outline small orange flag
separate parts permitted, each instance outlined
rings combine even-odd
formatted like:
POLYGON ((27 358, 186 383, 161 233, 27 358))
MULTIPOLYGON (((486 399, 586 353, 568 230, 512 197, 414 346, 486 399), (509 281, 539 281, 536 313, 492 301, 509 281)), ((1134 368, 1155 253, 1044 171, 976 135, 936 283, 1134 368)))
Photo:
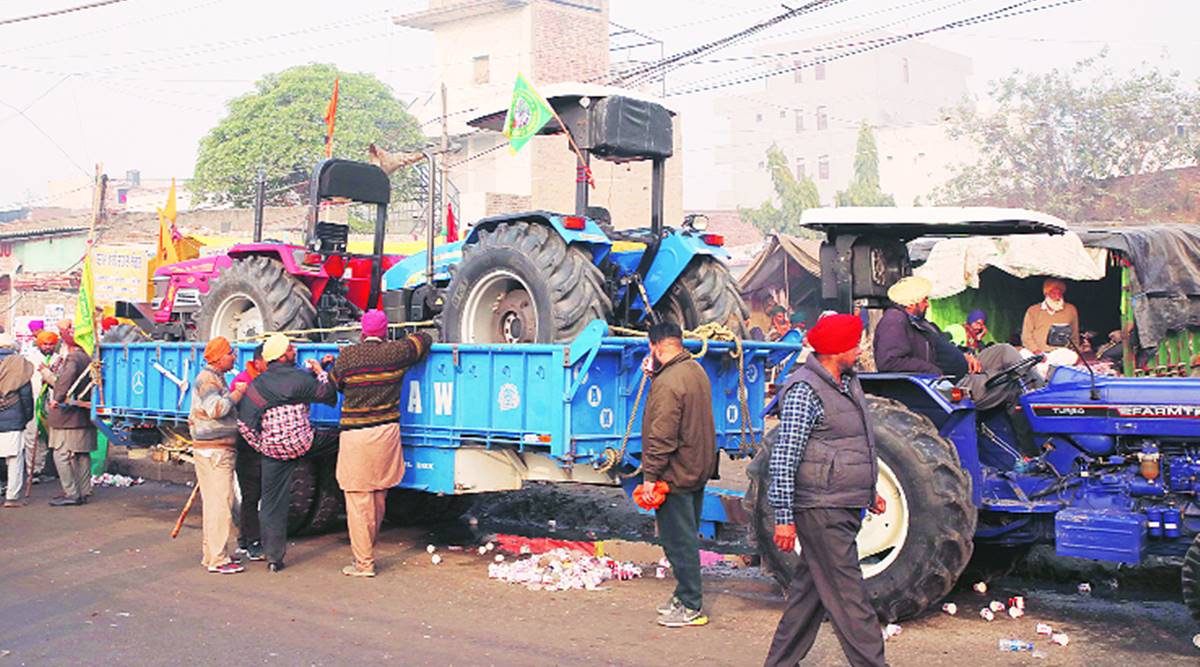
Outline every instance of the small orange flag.
POLYGON ((332 95, 327 107, 324 119, 327 129, 325 144, 326 157, 331 159, 333 146, 333 136, 335 124, 339 90, 339 79, 335 78, 335 82, 332 95))

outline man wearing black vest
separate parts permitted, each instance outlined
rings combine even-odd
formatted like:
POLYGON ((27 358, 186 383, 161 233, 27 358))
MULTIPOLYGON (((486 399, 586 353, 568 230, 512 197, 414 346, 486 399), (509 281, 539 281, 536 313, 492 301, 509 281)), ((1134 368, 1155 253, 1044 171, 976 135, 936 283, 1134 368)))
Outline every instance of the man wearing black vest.
POLYGON ((800 368, 791 374, 779 392, 780 426, 776 443, 771 452, 769 500, 775 512, 775 544, 780 550, 793 551, 798 540, 801 547, 800 561, 789 588, 787 606, 777 628, 765 664, 769 666, 796 666, 808 653, 827 613, 851 666, 886 666, 881 628, 868 597, 860 566, 855 541, 861 525, 863 508, 877 514, 885 510, 884 500, 876 494, 877 461, 873 434, 863 391, 853 369, 859 357, 863 326, 860 318, 852 315, 830 315, 819 320, 806 339, 815 351, 800 368))

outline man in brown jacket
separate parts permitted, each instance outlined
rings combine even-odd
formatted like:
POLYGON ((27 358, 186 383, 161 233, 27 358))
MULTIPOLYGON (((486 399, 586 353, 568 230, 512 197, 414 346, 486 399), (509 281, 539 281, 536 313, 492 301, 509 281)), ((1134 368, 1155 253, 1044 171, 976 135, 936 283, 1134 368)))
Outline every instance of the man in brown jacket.
POLYGON ((96 434, 87 408, 79 405, 79 401, 86 401, 89 392, 87 379, 83 377, 89 370, 91 358, 74 340, 71 320, 63 320, 58 325, 61 339, 68 351, 53 382, 53 392, 48 412, 49 442, 64 495, 49 502, 54 506, 69 506, 85 504, 92 491, 90 453, 96 449, 96 434))
POLYGON ((703 614, 698 530, 705 485, 708 480, 715 477, 718 465, 710 383, 706 372, 682 346, 682 331, 675 323, 663 322, 650 327, 649 336, 653 367, 653 380, 647 398, 642 422, 643 470, 644 484, 647 489, 662 480, 670 489, 655 513, 659 537, 677 582, 674 597, 659 609, 658 623, 667 627, 701 626, 709 621, 703 614))

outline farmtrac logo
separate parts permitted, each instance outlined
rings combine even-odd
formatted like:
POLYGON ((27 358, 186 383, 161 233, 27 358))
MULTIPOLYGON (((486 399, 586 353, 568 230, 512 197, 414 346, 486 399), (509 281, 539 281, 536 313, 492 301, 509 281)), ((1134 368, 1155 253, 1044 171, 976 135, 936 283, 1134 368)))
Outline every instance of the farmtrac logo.
POLYGON ((1034 415, 1040 417, 1093 417, 1139 419, 1200 419, 1200 405, 1167 404, 1163 405, 1056 405, 1036 404, 1030 406, 1034 415))

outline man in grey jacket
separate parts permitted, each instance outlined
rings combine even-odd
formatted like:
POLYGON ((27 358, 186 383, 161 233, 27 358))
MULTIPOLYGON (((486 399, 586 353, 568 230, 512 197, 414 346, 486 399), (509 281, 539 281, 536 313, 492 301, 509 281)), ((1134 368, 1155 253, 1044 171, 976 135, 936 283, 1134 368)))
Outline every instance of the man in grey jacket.
POLYGON ((58 322, 61 339, 68 351, 51 383, 53 387, 47 422, 50 431, 49 442, 64 494, 49 502, 53 506, 72 506, 85 504, 92 493, 92 483, 90 453, 96 449, 96 432, 85 403, 91 389, 85 376, 89 371, 91 358, 76 342, 73 336, 73 325, 69 319, 58 322))
POLYGON ((237 457, 237 403, 242 397, 242 387, 231 392, 224 377, 234 366, 236 358, 230 343, 223 337, 217 337, 207 344, 204 355, 207 364, 195 380, 189 417, 189 425, 193 443, 194 465, 203 505, 202 565, 211 573, 232 574, 244 571, 244 567, 230 558, 227 545, 234 531, 232 511, 234 500, 234 475, 237 457))
POLYGON ((855 315, 831 315, 820 320, 806 338, 815 351, 779 390, 781 410, 778 438, 770 454, 771 483, 768 496, 775 513, 775 544, 780 550, 792 551, 798 541, 803 549, 787 595, 788 605, 779 623, 765 665, 793 667, 807 655, 827 613, 851 666, 885 667, 881 627, 869 601, 855 546, 864 508, 878 515, 886 511, 886 503, 876 492, 877 465, 874 438, 863 391, 854 370, 860 351, 862 320, 855 315))

